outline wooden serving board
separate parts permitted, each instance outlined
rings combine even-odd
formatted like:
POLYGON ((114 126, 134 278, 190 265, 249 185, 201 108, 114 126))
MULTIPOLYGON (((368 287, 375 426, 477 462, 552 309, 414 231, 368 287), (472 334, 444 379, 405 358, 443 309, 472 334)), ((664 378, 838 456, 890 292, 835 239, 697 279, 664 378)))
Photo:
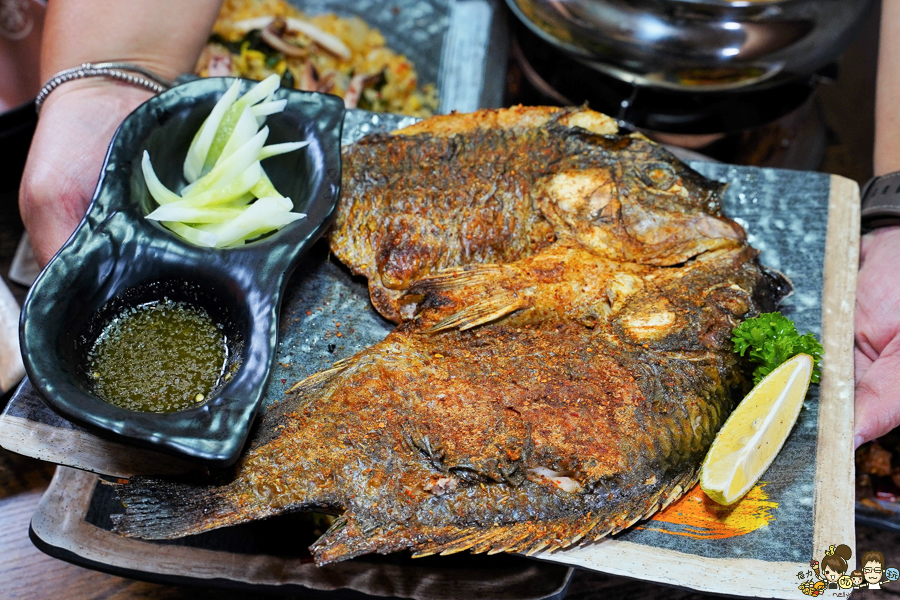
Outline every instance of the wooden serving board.
MULTIPOLYGON (((710 177, 729 182, 724 211, 744 226, 763 263, 788 275, 796 292, 782 303, 782 312, 794 320, 801 332, 812 331, 821 336, 826 354, 821 385, 812 386, 794 431, 759 485, 733 509, 719 509, 696 490, 655 517, 612 538, 560 552, 537 554, 541 560, 699 590, 737 596, 801 598, 798 575, 813 558, 820 561, 831 544, 854 546, 853 425, 853 315, 858 254, 859 192, 855 182, 825 174, 744 167, 695 162, 692 166, 710 177)), ((197 579, 270 586, 279 572, 283 583, 299 576, 278 553, 278 540, 254 539, 253 577, 241 577, 234 565, 247 559, 202 536, 174 551, 169 543, 124 541, 108 529, 109 514, 118 509, 114 501, 96 492, 97 476, 63 469, 57 476, 33 520, 33 537, 44 549, 80 564, 109 570, 124 569, 133 576, 197 579), (224 552, 214 567, 209 552, 224 552)), ((291 384, 383 338, 391 327, 370 308, 365 286, 330 259, 323 244, 290 282, 282 309, 279 351, 265 398, 266 405, 279 399, 291 384)), ((57 416, 43 405, 26 380, 0 418, 0 444, 8 450, 88 471, 122 477, 137 473, 180 472, 192 465, 114 440, 104 439, 57 416)), ((396 117, 351 113, 345 128, 346 144, 371 131, 395 129, 402 122, 396 117)), ((281 516, 268 522, 278 532, 281 516)), ((306 572, 303 586, 318 579, 306 572)))

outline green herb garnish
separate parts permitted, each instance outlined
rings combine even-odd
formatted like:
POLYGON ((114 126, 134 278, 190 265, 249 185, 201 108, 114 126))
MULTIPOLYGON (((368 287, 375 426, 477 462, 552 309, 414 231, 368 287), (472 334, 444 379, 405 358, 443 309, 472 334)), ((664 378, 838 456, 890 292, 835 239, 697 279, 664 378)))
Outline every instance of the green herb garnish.
POLYGON ((797 354, 804 353, 813 357, 812 383, 818 383, 820 379, 819 365, 823 354, 823 347, 811 332, 800 336, 793 322, 778 312, 761 314, 744 322, 734 330, 732 340, 735 351, 743 357, 748 349, 750 362, 759 363, 753 373, 755 385, 774 369, 797 354))

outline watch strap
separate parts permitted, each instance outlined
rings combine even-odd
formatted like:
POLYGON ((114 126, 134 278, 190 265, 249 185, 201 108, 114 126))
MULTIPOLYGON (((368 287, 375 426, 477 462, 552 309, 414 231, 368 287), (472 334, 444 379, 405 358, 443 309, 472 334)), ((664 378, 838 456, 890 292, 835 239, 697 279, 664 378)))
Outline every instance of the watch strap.
POLYGON ((894 225, 900 225, 900 172, 897 172, 873 178, 863 187, 861 205, 861 217, 863 229, 871 229, 879 227, 894 225))

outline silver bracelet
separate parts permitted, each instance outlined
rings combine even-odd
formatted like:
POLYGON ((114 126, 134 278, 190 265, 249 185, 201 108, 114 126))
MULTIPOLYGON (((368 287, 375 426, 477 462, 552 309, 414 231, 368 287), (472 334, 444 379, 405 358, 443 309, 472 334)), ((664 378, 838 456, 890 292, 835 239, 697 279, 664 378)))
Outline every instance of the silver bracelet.
POLYGON ((41 89, 36 96, 35 103, 36 112, 40 112, 41 106, 48 95, 57 87, 66 82, 78 79, 97 76, 108 77, 146 88, 158 94, 172 87, 173 83, 140 66, 124 62, 104 62, 102 63, 84 63, 78 67, 69 68, 55 74, 41 89), (135 75, 128 71, 140 74, 135 75))

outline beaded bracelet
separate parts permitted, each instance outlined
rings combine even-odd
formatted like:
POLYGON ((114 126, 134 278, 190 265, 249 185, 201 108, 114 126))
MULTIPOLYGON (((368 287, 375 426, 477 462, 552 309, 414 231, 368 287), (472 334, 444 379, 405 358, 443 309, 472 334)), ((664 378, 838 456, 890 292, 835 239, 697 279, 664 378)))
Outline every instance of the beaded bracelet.
POLYGON ((37 95, 35 102, 35 110, 39 113, 43 102, 50 93, 57 87, 66 82, 78 79, 97 76, 108 77, 146 88, 156 93, 160 93, 170 88, 173 83, 140 66, 124 62, 105 62, 101 63, 84 63, 78 67, 69 68, 56 73, 41 89, 37 95), (135 72, 140 75, 135 75, 127 71, 135 72))

